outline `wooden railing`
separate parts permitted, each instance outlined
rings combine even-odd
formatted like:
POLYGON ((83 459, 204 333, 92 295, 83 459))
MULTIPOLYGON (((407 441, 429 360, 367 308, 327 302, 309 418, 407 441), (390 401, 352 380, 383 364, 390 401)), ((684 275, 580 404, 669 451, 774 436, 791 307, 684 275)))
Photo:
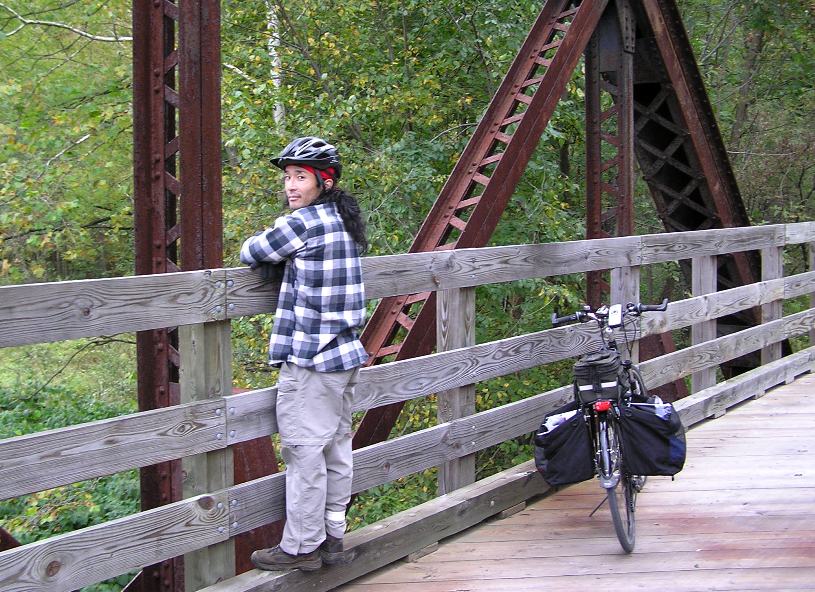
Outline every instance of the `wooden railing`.
POLYGON ((293 572, 285 575, 251 572, 234 578, 234 536, 284 517, 284 473, 233 485, 230 445, 275 433, 275 387, 231 395, 229 318, 274 311, 277 289, 246 269, 222 269, 147 276, 0 287, 0 348, 180 325, 182 405, 0 441, 0 493, 7 498, 182 457, 186 474, 183 501, 0 553, 0 590, 24 592, 73 590, 177 555, 186 555, 187 588, 228 591, 275 589, 284 579, 288 590, 328 589, 434 542, 547 488, 527 464, 474 484, 473 453, 535 430, 543 414, 572 396, 568 386, 474 414, 472 384, 571 357, 596 348, 596 336, 589 326, 570 326, 474 345, 474 286, 611 268, 613 301, 638 301, 640 266, 692 258, 694 295, 642 320, 643 336, 693 326, 691 346, 640 365, 649 388, 692 375, 694 393, 677 404, 688 425, 723 413, 726 408, 815 367, 815 347, 781 358, 781 342, 815 330, 815 222, 667 234, 550 244, 499 247, 365 258, 363 265, 368 298, 433 291, 440 292, 438 354, 362 369, 355 408, 361 410, 442 392, 439 425, 356 451, 353 490, 357 492, 439 465, 441 490, 452 492, 407 513, 349 534, 357 559, 351 564, 310 575, 293 572), (759 283, 714 293, 717 255, 742 251, 761 251, 763 274, 759 283), (751 307, 762 307, 762 325, 716 338, 715 319, 751 307), (720 363, 761 350, 763 366, 717 385, 715 370, 720 363), (782 262, 784 246, 807 243, 810 271, 784 278, 782 262), (809 295, 809 309, 783 317, 782 301, 809 295))

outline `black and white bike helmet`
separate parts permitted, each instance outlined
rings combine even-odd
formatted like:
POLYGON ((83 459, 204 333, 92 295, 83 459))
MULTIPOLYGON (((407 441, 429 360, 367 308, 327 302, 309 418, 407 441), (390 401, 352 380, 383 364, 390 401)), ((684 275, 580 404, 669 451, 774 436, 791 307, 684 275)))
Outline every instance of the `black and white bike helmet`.
POLYGON ((281 169, 292 164, 304 164, 320 170, 334 169, 333 177, 339 180, 341 173, 341 166, 337 149, 333 145, 318 137, 308 136, 295 139, 281 152, 279 156, 271 159, 272 164, 281 169))

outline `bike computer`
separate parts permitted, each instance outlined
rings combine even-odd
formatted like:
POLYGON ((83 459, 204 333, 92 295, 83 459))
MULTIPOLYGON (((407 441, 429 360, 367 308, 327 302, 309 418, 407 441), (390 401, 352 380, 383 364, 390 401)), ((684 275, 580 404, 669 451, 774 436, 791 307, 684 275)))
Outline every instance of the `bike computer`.
POLYGON ((616 304, 609 307, 608 322, 608 327, 617 327, 622 325, 622 305, 616 304))

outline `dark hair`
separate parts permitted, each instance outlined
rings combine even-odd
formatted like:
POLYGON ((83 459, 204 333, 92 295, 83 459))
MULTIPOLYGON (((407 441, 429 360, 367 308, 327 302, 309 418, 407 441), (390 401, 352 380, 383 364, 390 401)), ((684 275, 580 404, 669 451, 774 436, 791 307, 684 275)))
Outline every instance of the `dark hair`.
POLYGON ((355 197, 341 189, 336 187, 323 190, 313 204, 334 203, 336 205, 346 230, 351 237, 357 244, 360 250, 360 254, 364 254, 367 250, 369 246, 366 234, 366 223, 362 215, 362 212, 355 197))

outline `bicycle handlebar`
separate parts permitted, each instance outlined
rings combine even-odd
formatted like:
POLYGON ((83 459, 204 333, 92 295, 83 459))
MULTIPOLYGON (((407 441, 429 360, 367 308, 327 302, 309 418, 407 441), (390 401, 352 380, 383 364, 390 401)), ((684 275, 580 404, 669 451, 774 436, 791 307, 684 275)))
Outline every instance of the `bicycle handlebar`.
POLYGON ((628 306, 633 308, 638 313, 655 311, 660 312, 667 310, 668 302, 668 298, 665 298, 660 305, 649 305, 640 303, 635 305, 628 304, 628 306))
POLYGON ((582 321, 580 313, 576 313, 562 317, 558 317, 556 312, 553 312, 551 318, 552 326, 555 327, 560 324, 563 323, 582 321))
MULTIPOLYGON (((552 326, 556 327, 561 324, 575 322, 586 322, 593 319, 595 320, 606 319, 608 316, 608 307, 602 306, 596 309, 586 306, 583 311, 578 311, 570 315, 559 317, 557 312, 553 312, 551 318, 552 326)), ((652 305, 640 303, 628 303, 623 309, 623 314, 631 314, 638 316, 645 312, 662 312, 667 310, 668 300, 666 297, 661 304, 656 305, 652 305)))

